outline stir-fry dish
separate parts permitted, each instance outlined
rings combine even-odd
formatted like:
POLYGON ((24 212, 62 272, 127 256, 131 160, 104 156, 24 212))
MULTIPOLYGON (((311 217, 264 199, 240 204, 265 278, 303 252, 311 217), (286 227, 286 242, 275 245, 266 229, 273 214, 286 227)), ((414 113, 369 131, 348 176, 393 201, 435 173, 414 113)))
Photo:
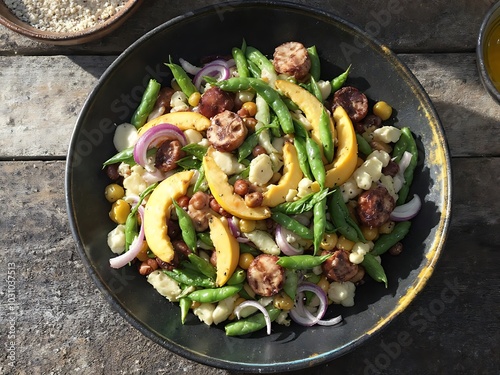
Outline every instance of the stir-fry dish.
POLYGON ((132 266, 163 296, 179 305, 181 323, 197 318, 208 325, 222 325, 227 335, 238 336, 265 329, 270 335, 272 324, 290 324, 334 326, 342 322, 335 305, 354 306, 356 288, 370 278, 384 285, 397 280, 387 280, 383 262, 385 256, 398 255, 403 249, 402 242, 421 206, 420 197, 409 194, 418 157, 415 140, 409 128, 392 126, 393 110, 389 104, 377 98, 369 98, 358 88, 348 85, 351 65, 337 77, 323 77, 317 47, 291 41, 276 47, 271 57, 249 45, 236 46, 224 57, 217 56, 198 62, 183 60, 165 62, 174 77, 168 82, 150 81, 129 123, 118 124, 113 141, 118 153, 102 164, 110 180, 104 195, 111 205, 109 216, 116 225, 108 236, 108 246, 116 255, 109 260, 112 268, 132 266))

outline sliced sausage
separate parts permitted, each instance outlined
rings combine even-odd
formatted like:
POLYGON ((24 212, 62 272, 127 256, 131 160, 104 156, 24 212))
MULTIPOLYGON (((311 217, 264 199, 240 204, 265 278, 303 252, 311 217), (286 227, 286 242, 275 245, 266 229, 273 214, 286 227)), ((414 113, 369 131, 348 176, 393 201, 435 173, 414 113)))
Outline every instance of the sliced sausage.
POLYGON ((337 106, 342 106, 353 122, 358 122, 365 118, 368 112, 368 100, 365 94, 361 92, 356 88, 351 86, 346 86, 336 91, 334 95, 333 102, 332 111, 334 111, 337 106))
POLYGON ((226 110, 212 117, 211 124, 207 130, 207 140, 218 150, 224 152, 230 152, 238 148, 244 141, 248 131, 243 122, 242 118, 235 113, 228 110, 226 110))
POLYGON ((232 110, 234 107, 234 103, 233 94, 224 91, 217 87, 211 87, 204 92, 200 99, 198 106, 198 112, 208 118, 211 118, 216 115, 226 110, 232 110))
POLYGON ((175 140, 167 140, 161 144, 157 151, 155 159, 155 167, 163 172, 167 172, 176 168, 177 166, 177 161, 184 157, 185 153, 182 149, 182 145, 179 141, 175 140))
POLYGON ((394 210, 395 206, 394 198, 392 197, 384 186, 380 185, 375 188, 366 191, 360 194, 358 198, 357 212, 359 220, 364 224, 370 227, 379 227, 389 220, 391 212, 394 210))
POLYGON ((169 87, 162 87, 159 92, 157 99, 151 112, 148 117, 148 121, 158 117, 166 113, 170 112, 171 106, 170 104, 172 96, 175 92, 175 90, 169 87))
POLYGON ((396 176, 399 171, 399 164, 392 160, 390 160, 387 166, 382 168, 382 173, 385 175, 393 177, 396 176))
POLYGON ((370 130, 374 130, 381 127, 382 122, 381 118, 373 114, 370 114, 365 117, 361 122, 358 122, 354 123, 354 127, 356 132, 362 135, 365 131, 370 130))
MULTIPOLYGON (((323 274, 330 280, 338 282, 343 282, 348 281, 358 274, 358 265, 353 263, 349 259, 349 254, 346 250, 338 249, 333 252, 332 256, 327 259, 322 265, 323 274)), ((332 253, 327 251, 323 251, 322 255, 332 253)))
POLYGON ((277 47, 276 48, 273 55, 273 65, 277 73, 293 76, 299 81, 304 79, 309 72, 311 65, 311 61, 307 50, 304 45, 298 42, 286 42, 277 47))
POLYGON ((285 269, 276 263, 280 259, 276 256, 268 254, 261 254, 254 258, 247 271, 247 276, 248 284, 255 293, 261 296, 272 296, 278 293, 283 288, 285 269))

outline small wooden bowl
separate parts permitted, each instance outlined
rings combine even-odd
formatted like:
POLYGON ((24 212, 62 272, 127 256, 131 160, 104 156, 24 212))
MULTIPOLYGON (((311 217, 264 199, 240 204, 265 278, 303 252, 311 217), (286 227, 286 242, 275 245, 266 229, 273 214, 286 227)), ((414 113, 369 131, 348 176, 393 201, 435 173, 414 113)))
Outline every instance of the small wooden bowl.
POLYGON ((43 31, 33 27, 27 23, 22 21, 5 5, 4 1, 0 1, 0 23, 11 30, 15 32, 37 41, 57 45, 75 45, 90 42, 101 38, 115 30, 139 8, 143 0, 129 0, 123 9, 111 17, 104 21, 99 23, 95 26, 80 31, 70 32, 59 32, 43 31))

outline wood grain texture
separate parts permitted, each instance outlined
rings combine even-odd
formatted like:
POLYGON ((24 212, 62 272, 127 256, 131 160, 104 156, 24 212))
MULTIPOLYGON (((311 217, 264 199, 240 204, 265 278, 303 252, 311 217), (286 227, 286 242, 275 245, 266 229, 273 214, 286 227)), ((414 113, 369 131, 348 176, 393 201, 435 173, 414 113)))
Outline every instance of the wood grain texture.
MULTIPOLYGON (((0 162, 1 179, 0 202, 4 210, 0 225, 3 240, 0 244, 0 280, 7 280, 7 264, 15 262, 17 302, 16 309, 17 372, 10 372, 6 360, 0 360, 0 373, 31 374, 67 373, 104 374, 184 374, 228 375, 227 371, 208 367, 179 357, 147 339, 115 312, 94 285, 76 251, 67 220, 64 198, 64 162, 0 162)), ((489 172, 500 169, 500 158, 459 158, 453 160, 454 177, 453 186, 454 195, 451 228, 446 246, 436 269, 427 286, 409 307, 389 326, 361 347, 330 363, 297 374, 371 374, 373 367, 385 374, 495 374, 500 370, 498 360, 479 360, 493 357, 499 352, 500 310, 499 280, 497 276, 498 246, 500 239, 498 224, 499 201, 490 199, 484 193, 500 183, 500 177, 489 172)), ((8 305, 3 297, 0 304, 0 337, 7 337, 8 305)))
MULTIPOLYGON (((430 2, 417 2, 410 0, 380 0, 370 1, 356 0, 320 1, 292 0, 291 2, 321 9, 341 17, 379 40, 397 52, 462 51, 473 51, 476 44, 476 38, 482 18, 494 0, 480 0, 474 1, 458 0, 451 3, 445 0, 437 0, 430 2)), ((187 2, 166 2, 162 0, 147 0, 138 11, 117 30, 99 41, 72 47, 51 46, 38 43, 18 35, 3 27, 0 27, 0 53, 7 54, 15 53, 20 54, 44 54, 119 53, 140 37, 157 26, 189 11, 207 6, 217 6, 220 10, 225 6, 218 0, 195 0, 187 2)), ((229 12, 231 7, 227 6, 229 12)))

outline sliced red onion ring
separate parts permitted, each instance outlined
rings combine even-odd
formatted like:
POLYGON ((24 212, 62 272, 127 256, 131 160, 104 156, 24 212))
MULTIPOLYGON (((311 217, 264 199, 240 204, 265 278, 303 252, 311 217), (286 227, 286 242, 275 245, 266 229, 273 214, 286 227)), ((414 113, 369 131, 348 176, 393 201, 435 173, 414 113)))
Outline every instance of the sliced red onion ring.
POLYGON ((240 314, 241 310, 245 308, 250 306, 255 308, 262 312, 263 315, 266 323, 267 331, 267 335, 271 335, 271 320, 268 312, 264 306, 263 306, 259 303, 257 301, 247 300, 238 305, 235 309, 234 312, 238 319, 240 319, 240 314))
POLYGON ((392 212, 389 218, 394 221, 406 221, 411 219, 417 215, 422 205, 421 200, 418 195, 415 194, 412 199, 408 202, 402 205, 396 207, 392 212))
POLYGON ((184 134, 177 126, 167 123, 163 123, 152 127, 145 132, 138 140, 133 151, 133 156, 136 163, 144 167, 147 165, 147 149, 158 146, 166 140, 177 140, 184 146, 187 142, 184 134))
POLYGON ((284 229, 281 225, 277 225, 275 232, 275 239, 277 244, 280 249, 284 254, 289 256, 302 254, 303 250, 297 248, 291 245, 287 240, 287 235, 289 231, 285 228, 284 229))
MULTIPOLYGON (((140 251, 142 247, 144 239, 144 226, 141 224, 139 233, 132 243, 128 251, 114 258, 110 259, 110 266, 116 269, 120 268, 126 265, 134 260, 140 251)), ((141 219, 141 223, 145 222, 144 221, 144 207, 139 205, 138 210, 141 219)))
POLYGON ((404 174, 405 170, 406 170, 411 160, 412 156, 411 152, 405 151, 402 156, 398 164, 399 168, 398 172, 393 178, 395 190, 397 193, 401 189, 405 181, 404 174))
POLYGON ((225 80, 230 77, 230 72, 229 67, 226 61, 222 60, 214 60, 203 67, 195 76, 193 80, 193 83, 198 90, 201 90, 201 86, 204 81, 203 76, 209 76, 214 77, 218 81, 225 80))
POLYGON ((196 75, 202 68, 193 65, 186 60, 182 58, 179 58, 179 62, 184 71, 192 75, 196 75))
POLYGON ((297 323, 306 326, 312 326, 316 324, 326 326, 330 326, 335 325, 342 321, 342 317, 340 316, 327 320, 322 319, 326 312, 328 305, 328 299, 326 293, 316 284, 308 282, 302 282, 297 289, 297 294, 296 305, 289 313, 290 317, 297 323), (318 296, 320 304, 315 315, 310 312, 303 304, 303 292, 309 291, 318 296))

